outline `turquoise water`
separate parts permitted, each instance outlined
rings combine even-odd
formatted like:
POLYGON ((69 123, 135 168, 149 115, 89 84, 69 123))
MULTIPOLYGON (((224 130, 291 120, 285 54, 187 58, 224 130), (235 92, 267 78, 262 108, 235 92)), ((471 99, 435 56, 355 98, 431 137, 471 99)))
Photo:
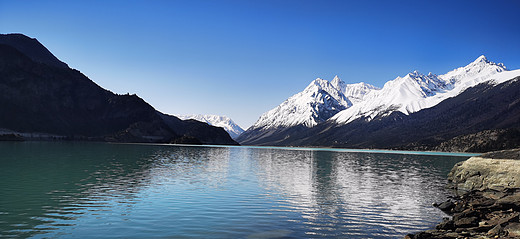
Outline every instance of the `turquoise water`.
POLYGON ((447 173, 455 163, 468 158, 451 155, 426 155, 374 152, 355 152, 335 150, 251 147, 192 147, 165 145, 137 145, 89 143, 13 142, 0 142, 0 187, 2 191, 0 198, 0 237, 71 238, 329 238, 401 238, 408 233, 431 228, 446 216, 430 204, 443 201, 448 194, 444 187, 447 173))

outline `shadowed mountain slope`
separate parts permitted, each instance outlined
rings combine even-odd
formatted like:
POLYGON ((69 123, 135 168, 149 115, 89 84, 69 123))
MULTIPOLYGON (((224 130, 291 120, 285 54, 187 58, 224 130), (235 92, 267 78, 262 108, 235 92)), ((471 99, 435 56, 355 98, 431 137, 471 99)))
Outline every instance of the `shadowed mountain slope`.
POLYGON ((192 121, 183 121, 173 116, 167 116, 157 111, 142 99, 135 95, 118 95, 100 87, 77 70, 71 69, 64 63, 60 61, 36 40, 19 34, 0 35, 0 116, 0 128, 4 131, 11 131, 22 134, 27 138, 31 138, 31 134, 56 136, 57 138, 125 142, 174 142, 181 138, 193 138, 197 142, 208 144, 236 144, 223 129, 192 121))

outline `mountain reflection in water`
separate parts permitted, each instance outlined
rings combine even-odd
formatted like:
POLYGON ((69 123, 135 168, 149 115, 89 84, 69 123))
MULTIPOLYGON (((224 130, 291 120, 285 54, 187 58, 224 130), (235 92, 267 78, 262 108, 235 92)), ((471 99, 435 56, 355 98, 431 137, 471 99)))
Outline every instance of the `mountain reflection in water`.
POLYGON ((448 195, 444 188, 446 175, 455 163, 468 157, 337 152, 314 150, 288 150, 272 148, 223 147, 192 147, 90 143, 12 142, 1 142, 0 184, 4 194, 0 198, 0 236, 105 238, 118 237, 147 237, 277 238, 341 237, 356 238, 393 238, 431 227, 443 218, 443 213, 431 207, 431 203, 442 201, 448 195))

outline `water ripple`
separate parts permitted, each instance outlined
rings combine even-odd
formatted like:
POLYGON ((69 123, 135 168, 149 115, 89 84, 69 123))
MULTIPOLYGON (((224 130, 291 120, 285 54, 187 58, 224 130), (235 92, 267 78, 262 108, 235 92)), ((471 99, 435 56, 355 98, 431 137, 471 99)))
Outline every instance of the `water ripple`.
POLYGON ((431 207, 431 203, 441 201, 447 194, 443 186, 449 169, 457 162, 466 159, 461 157, 362 153, 349 152, 227 147, 193 147, 99 144, 94 143, 0 142, 1 159, 0 179, 3 195, 0 199, 0 237, 68 238, 72 236, 82 238, 142 238, 157 237, 180 238, 332 238, 398 238, 408 233, 430 228, 445 215, 431 207))

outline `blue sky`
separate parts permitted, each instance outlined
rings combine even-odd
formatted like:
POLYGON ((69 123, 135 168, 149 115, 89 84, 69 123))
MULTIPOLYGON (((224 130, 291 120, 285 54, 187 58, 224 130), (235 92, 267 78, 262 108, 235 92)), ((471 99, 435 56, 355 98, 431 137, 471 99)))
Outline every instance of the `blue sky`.
POLYGON ((117 93, 136 93, 160 111, 171 114, 211 114, 228 115, 245 129, 255 122, 262 113, 274 107, 301 90, 317 77, 330 80, 336 75, 348 83, 366 82, 378 86, 389 80, 415 70, 442 74, 454 68, 466 65, 484 53, 490 60, 503 63, 510 69, 520 69, 520 1, 291 1, 197 1, 8 1, 0 0, 0 33, 23 33, 40 41, 59 58, 70 66, 81 71, 101 86, 117 93))

